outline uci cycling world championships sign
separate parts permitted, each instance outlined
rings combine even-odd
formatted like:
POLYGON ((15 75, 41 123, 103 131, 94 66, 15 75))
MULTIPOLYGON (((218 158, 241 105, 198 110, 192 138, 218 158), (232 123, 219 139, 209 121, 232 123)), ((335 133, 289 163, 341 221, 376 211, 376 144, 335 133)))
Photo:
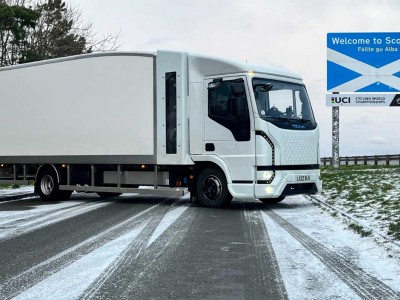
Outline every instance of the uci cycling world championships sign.
POLYGON ((326 102, 328 106, 400 106, 400 32, 393 32, 381 33, 328 33, 327 38, 327 91, 335 94, 327 94, 326 102))

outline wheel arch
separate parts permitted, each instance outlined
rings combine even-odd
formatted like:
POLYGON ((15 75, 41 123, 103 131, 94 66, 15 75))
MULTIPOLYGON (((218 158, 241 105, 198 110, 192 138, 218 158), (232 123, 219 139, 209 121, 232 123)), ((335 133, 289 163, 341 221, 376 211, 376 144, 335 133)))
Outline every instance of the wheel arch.
POLYGON ((38 178, 38 176, 42 170, 52 170, 56 173, 57 179, 57 183, 60 183, 61 181, 61 176, 58 169, 52 164, 42 164, 38 169, 35 176, 35 182, 37 182, 38 178))
MULTIPOLYGON (((202 171, 208 168, 216 168, 220 170, 224 173, 227 183, 227 187, 230 194, 232 195, 236 195, 232 189, 232 180, 228 165, 220 158, 216 156, 196 155, 192 155, 194 156, 190 156, 195 163, 195 169, 194 176, 196 180, 201 171, 202 171)), ((193 192, 195 191, 190 191, 193 192)))
POLYGON ((227 164, 221 159, 217 157, 213 156, 192 156, 192 159, 195 163, 195 176, 205 169, 214 167, 220 169, 225 175, 228 185, 232 183, 232 179, 227 164))

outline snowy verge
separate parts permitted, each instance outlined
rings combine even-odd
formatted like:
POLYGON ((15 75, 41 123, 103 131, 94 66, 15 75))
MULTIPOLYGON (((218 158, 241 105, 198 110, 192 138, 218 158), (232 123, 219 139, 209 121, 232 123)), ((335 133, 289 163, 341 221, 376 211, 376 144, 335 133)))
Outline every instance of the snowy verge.
POLYGON ((340 208, 328 203, 327 202, 325 197, 321 195, 304 196, 308 199, 314 203, 331 212, 331 215, 339 219, 347 225, 356 224, 366 232, 370 233, 378 245, 382 246, 388 251, 390 256, 400 258, 400 242, 393 237, 385 233, 381 230, 377 230, 377 228, 373 222, 371 222, 371 219, 361 219, 354 216, 340 208))

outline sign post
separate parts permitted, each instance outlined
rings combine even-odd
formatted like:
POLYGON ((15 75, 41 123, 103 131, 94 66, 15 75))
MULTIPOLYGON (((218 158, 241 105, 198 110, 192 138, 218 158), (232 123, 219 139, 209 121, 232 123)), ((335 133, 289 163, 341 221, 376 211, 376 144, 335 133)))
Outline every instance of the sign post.
POLYGON ((339 107, 332 107, 332 161, 333 159, 332 163, 334 167, 334 168, 338 168, 340 164, 339 145, 339 107))
POLYGON ((338 168, 340 163, 339 150, 339 107, 344 106, 400 106, 400 32, 389 32, 387 33, 377 32, 375 33, 328 33, 327 38, 327 88, 326 105, 332 108, 332 158, 334 167, 338 168))

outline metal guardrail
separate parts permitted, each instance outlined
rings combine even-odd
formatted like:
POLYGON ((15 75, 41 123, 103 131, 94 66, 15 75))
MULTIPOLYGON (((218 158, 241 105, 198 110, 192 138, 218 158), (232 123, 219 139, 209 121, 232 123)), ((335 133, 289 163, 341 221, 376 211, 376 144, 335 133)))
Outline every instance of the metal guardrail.
MULTIPOLYGON (((363 156, 352 156, 340 157, 339 161, 340 165, 400 165, 400 153, 395 155, 385 155, 363 156)), ((333 165, 332 157, 322 157, 321 160, 321 165, 326 166, 333 165)))

